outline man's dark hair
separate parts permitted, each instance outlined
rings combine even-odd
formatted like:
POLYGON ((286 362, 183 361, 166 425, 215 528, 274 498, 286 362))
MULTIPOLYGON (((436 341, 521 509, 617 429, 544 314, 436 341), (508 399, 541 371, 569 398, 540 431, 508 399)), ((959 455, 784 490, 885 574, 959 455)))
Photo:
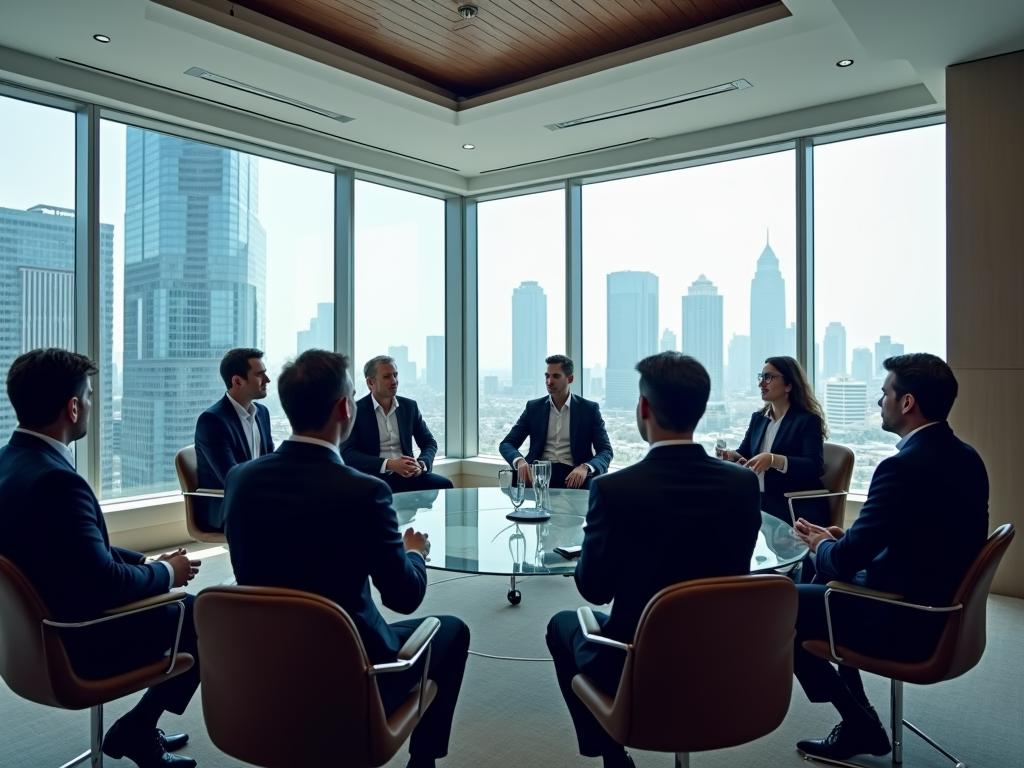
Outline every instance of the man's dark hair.
POLYGON ((563 374, 567 377, 573 374, 574 370, 574 363, 569 357, 559 354, 549 356, 545 360, 546 365, 561 364, 563 374))
POLYGON ((286 364, 278 378, 278 392, 280 401, 294 432, 313 431, 324 427, 327 423, 334 405, 343 397, 352 394, 350 381, 348 377, 349 360, 347 356, 322 350, 308 350, 286 364))
POLYGON ((650 405, 658 425, 665 430, 681 433, 693 432, 705 411, 711 387, 709 374, 701 363, 694 358, 675 351, 667 351, 646 357, 635 366, 640 375, 639 389, 650 405))
POLYGON ((947 419, 958 393, 958 383, 949 365, 939 357, 926 353, 913 353, 886 358, 883 363, 885 369, 893 374, 893 388, 897 396, 901 398, 909 393, 913 396, 923 416, 930 421, 943 421, 947 419))
POLYGON ((251 358, 262 359, 264 354, 261 350, 253 348, 236 348, 228 351, 221 360, 219 371, 226 388, 230 390, 232 386, 232 379, 235 375, 247 380, 250 369, 250 362, 251 358))
POLYGON ((86 356, 58 348, 35 349, 19 356, 12 364, 7 375, 7 392, 20 426, 27 429, 38 429, 53 424, 72 398, 84 396, 89 377, 99 372, 96 364, 86 356))
POLYGON ((377 374, 377 365, 380 363, 392 365, 396 365, 396 361, 393 357, 386 355, 378 355, 366 362, 363 369, 364 378, 376 378, 377 374))

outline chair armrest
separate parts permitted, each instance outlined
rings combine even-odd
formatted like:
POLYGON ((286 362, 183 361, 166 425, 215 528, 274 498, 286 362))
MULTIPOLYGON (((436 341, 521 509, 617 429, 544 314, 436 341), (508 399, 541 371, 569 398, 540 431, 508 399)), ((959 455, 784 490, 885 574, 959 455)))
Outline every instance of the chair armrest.
POLYGON ((578 607, 577 615, 585 637, 588 641, 621 649, 628 652, 632 650, 632 645, 611 639, 603 637, 601 633, 601 628, 592 610, 589 606, 578 607))
POLYGON ((414 666, 429 645, 440 628, 440 620, 435 617, 427 617, 417 628, 398 652, 397 661, 372 665, 368 671, 371 676, 379 674, 405 671, 414 666))
POLYGON ((180 591, 171 591, 146 598, 124 605, 104 611, 103 616, 114 616, 167 603, 184 600, 187 593, 180 591))
POLYGON ((201 497, 222 498, 224 497, 224 489, 208 489, 200 488, 193 492, 183 492, 183 496, 201 497))
POLYGON ((806 491, 786 492, 783 496, 790 499, 811 498, 819 498, 839 496, 844 496, 848 495, 846 491, 839 491, 833 492, 821 490, 810 490, 806 491))

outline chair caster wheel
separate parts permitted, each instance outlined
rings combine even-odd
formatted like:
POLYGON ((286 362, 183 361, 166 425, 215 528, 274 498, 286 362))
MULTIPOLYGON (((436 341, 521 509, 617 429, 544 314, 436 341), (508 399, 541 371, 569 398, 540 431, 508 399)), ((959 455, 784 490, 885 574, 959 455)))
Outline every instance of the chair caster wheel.
POLYGON ((520 590, 510 590, 507 594, 507 598, 509 603, 513 605, 519 605, 522 599, 522 595, 520 590))

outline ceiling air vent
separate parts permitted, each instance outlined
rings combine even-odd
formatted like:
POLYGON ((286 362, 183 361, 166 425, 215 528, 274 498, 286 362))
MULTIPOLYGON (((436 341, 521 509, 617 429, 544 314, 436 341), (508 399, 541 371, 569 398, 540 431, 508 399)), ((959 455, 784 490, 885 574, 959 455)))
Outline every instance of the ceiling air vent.
POLYGON ((728 83, 652 102, 556 123, 544 126, 550 130, 555 131, 647 111, 653 110, 726 92, 750 88, 753 87, 746 79, 740 79, 728 83))
POLYGON ((197 67, 188 69, 184 74, 196 77, 283 103, 324 116, 342 123, 346 123, 356 119, 351 117, 302 102, 293 98, 275 93, 216 74, 197 67))

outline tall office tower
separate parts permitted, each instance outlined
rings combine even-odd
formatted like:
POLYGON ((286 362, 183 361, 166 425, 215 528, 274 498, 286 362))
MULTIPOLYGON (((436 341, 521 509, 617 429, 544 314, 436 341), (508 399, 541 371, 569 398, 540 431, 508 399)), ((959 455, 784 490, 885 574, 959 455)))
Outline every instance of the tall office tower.
POLYGON ((871 384, 874 378, 873 371, 873 359, 871 350, 868 348, 854 348, 852 352, 851 379, 862 382, 866 384, 871 384))
POLYGON ((785 334, 784 350, 783 354, 791 357, 796 358, 797 352, 796 326, 795 322, 791 322, 786 329, 785 334))
POLYGON ((750 336, 734 333, 728 347, 727 387, 732 390, 740 390, 745 391, 749 390, 752 378, 750 366, 750 336))
POLYGON ((713 283, 702 274, 689 287, 687 295, 682 297, 682 352, 695 358, 702 363, 707 370, 711 380, 710 402, 724 402, 724 360, 723 313, 724 297, 720 295, 713 283))
MULTIPOLYGON (((33 349, 48 347, 75 348, 75 211, 44 205, 38 205, 26 210, 0 208, 0 370, 4 376, 17 356, 33 349)), ((113 481, 113 253, 114 226, 100 224, 101 311, 98 396, 101 457, 101 482, 103 491, 110 492, 113 481)), ((6 443, 17 422, 4 386, 0 386, 0 446, 6 443)))
POLYGON ((639 374, 635 370, 635 365, 640 360, 658 351, 659 299, 659 282, 657 276, 649 272, 622 271, 607 274, 607 366, 604 385, 604 405, 608 408, 634 408, 637 402, 639 374))
MULTIPOLYGON (((752 373, 760 372, 767 357, 787 354, 786 326, 785 282, 781 274, 778 259, 770 245, 767 243, 758 260, 755 275, 751 282, 750 329, 750 364, 752 373)), ((757 391, 756 382, 752 377, 748 391, 757 391)))
POLYGON ((846 332, 844 326, 837 322, 832 322, 826 327, 823 345, 822 377, 827 380, 846 373, 846 332))
POLYGON ((523 281, 519 287, 513 290, 512 305, 512 366, 513 392, 514 396, 531 398, 541 396, 545 390, 544 380, 545 360, 547 356, 547 296, 536 281, 523 281))
POLYGON ((904 354, 904 344, 891 342, 891 336, 880 336, 878 342, 874 345, 875 353, 875 376, 879 378, 884 378, 887 373, 883 364, 887 358, 904 354))
POLYGON ((394 358, 396 367, 399 375, 399 381, 407 380, 411 385, 415 380, 415 375, 414 371, 410 366, 407 346, 402 345, 400 346, 389 346, 387 352, 388 356, 394 358))
POLYGON ((266 294, 266 235, 258 219, 258 160, 239 152, 129 127, 126 138, 126 190, 124 294, 124 393, 122 403, 122 492, 138 492, 177 486, 173 457, 180 448, 193 442, 197 415, 224 395, 224 385, 219 376, 219 362, 227 350, 238 347, 264 347, 266 294))
POLYGON ((669 329, 665 328, 662 334, 660 348, 660 352, 671 351, 677 351, 677 339, 676 334, 669 329))
MULTIPOLYGON (((483 377, 483 394, 486 396, 497 396, 500 392, 499 377, 494 375, 488 375, 483 377)), ((428 366, 428 378, 430 369, 428 366)))
POLYGON ((867 385, 862 382, 853 381, 849 376, 841 375, 824 382, 824 409, 829 429, 837 434, 866 428, 867 424, 867 385))
POLYGON ((435 335, 426 337, 426 383, 428 387, 436 392, 443 392, 445 387, 445 340, 444 336, 435 335))
POLYGON ((301 330, 297 332, 297 355, 311 349, 334 350, 334 303, 318 303, 316 317, 310 319, 308 330, 301 330))

